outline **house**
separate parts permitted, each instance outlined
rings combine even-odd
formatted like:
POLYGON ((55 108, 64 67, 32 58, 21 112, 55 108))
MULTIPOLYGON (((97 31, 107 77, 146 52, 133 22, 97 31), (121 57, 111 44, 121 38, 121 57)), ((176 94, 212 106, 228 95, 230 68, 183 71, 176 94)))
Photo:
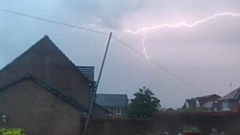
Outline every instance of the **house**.
POLYGON ((166 112, 175 112, 176 110, 172 108, 166 108, 166 109, 162 111, 166 112))
POLYGON ((200 97, 199 97, 188 99, 187 98, 182 108, 188 109, 193 111, 200 110, 216 111, 217 107, 216 109, 216 101, 220 98, 222 98, 219 95, 215 94, 210 94, 212 95, 208 95, 200 97))
MULTIPOLYGON (((0 116, 2 117, 2 121, 0 121, 0 127, 18 127, 22 128, 30 135, 64 135, 68 134, 71 135, 81 134, 82 129, 84 126, 81 121, 86 113, 89 111, 91 92, 91 83, 88 79, 64 54, 49 38, 48 36, 45 36, 17 58, 0 70, 0 116)), ((94 110, 93 114, 99 114, 95 112, 101 112, 101 115, 96 115, 94 116, 109 117, 106 110, 100 108, 97 104, 94 104, 93 109, 94 110)))
POLYGON ((97 96, 96 103, 102 106, 109 111, 112 112, 113 117, 118 117, 127 116, 128 112, 128 99, 126 94, 97 94, 97 96))
POLYGON ((240 87, 232 91, 218 100, 219 102, 219 111, 239 111, 240 107, 240 87))

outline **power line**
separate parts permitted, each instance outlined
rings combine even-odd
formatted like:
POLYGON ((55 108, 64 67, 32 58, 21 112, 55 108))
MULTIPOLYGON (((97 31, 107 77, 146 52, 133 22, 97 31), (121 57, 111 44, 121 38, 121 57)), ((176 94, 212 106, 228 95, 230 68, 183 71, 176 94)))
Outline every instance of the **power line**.
MULTIPOLYGON (((21 13, 8 10, 2 9, 0 9, 0 11, 10 13, 17 15, 23 16, 25 17, 32 18, 38 20, 45 21, 47 22, 56 24, 70 27, 77 28, 92 32, 105 35, 109 35, 109 34, 104 32, 90 29, 82 27, 81 27, 74 25, 60 22, 52 20, 47 19, 34 16, 21 13)), ((169 70, 153 60, 149 58, 148 60, 152 63, 159 67, 163 70, 167 72, 184 83, 194 89, 203 94, 204 94, 203 92, 191 84, 186 81, 169 70)), ((124 45, 136 53, 143 57, 145 57, 145 55, 140 52, 129 45, 123 41, 118 38, 114 36, 111 36, 114 38, 122 44, 124 45)))
MULTIPOLYGON (((149 58, 148 60, 152 63, 159 67, 173 76, 189 86, 193 88, 199 92, 203 94, 205 93, 203 92, 194 86, 183 79, 172 72, 158 63, 153 60, 149 58)), ((123 41, 118 38, 114 36, 112 37, 114 38, 127 47, 136 53, 138 53, 140 56, 145 57, 145 55, 140 52, 129 45, 123 41)))
POLYGON ((110 35, 107 33, 103 32, 90 29, 82 27, 81 27, 74 25, 65 23, 59 22, 52 20, 47 19, 34 16, 21 13, 8 10, 2 9, 0 9, 0 11, 5 12, 11 13, 13 14, 22 16, 35 19, 48 22, 53 23, 60 25, 62 25, 70 27, 77 28, 85 30, 92 32, 99 33, 99 34, 110 35))

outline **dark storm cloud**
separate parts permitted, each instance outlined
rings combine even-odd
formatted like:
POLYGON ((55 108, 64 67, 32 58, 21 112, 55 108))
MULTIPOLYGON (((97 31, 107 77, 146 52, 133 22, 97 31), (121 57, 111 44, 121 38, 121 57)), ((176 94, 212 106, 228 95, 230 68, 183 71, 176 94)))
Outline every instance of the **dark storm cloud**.
MULTIPOLYGON (((136 12, 149 4, 148 3, 147 1, 131 0, 132 1, 126 0, 117 1, 115 0, 96 0, 92 1, 90 0, 86 0, 84 1, 77 1, 73 2, 65 1, 63 2, 64 6, 68 6, 69 10, 75 10, 75 13, 78 14, 89 14, 87 15, 98 19, 99 19, 100 23, 101 26, 102 24, 102 27, 106 27, 112 29, 118 29, 122 27, 121 24, 121 20, 124 15, 129 13, 132 12, 136 12)), ((80 18, 83 19, 85 18, 80 18)))

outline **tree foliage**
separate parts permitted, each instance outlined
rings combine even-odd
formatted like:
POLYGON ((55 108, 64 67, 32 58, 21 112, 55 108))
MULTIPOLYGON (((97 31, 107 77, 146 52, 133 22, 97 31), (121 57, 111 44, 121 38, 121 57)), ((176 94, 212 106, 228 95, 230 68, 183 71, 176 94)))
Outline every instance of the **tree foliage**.
POLYGON ((139 91, 134 94, 135 98, 131 100, 130 107, 129 116, 132 117, 148 117, 152 116, 154 112, 158 110, 161 106, 160 105, 160 100, 158 98, 154 97, 154 94, 150 89, 143 87, 144 88, 140 88, 139 91))

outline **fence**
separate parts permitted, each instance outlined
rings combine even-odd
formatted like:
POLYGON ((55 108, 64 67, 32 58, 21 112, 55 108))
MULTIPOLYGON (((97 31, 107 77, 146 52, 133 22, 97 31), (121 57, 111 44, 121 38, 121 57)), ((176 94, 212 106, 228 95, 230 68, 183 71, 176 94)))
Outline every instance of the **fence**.
POLYGON ((87 131, 87 135, 144 135, 148 134, 157 135, 161 135, 165 132, 169 132, 170 135, 177 135, 178 131, 182 131, 183 125, 195 125, 199 127, 202 135, 209 135, 212 128, 217 129, 219 131, 223 131, 231 135, 240 135, 240 127, 239 129, 240 121, 240 116, 238 112, 216 112, 218 113, 210 112, 202 112, 197 113, 195 112, 193 113, 160 113, 151 118, 145 119, 120 118, 118 119, 93 119, 91 120, 87 131))

